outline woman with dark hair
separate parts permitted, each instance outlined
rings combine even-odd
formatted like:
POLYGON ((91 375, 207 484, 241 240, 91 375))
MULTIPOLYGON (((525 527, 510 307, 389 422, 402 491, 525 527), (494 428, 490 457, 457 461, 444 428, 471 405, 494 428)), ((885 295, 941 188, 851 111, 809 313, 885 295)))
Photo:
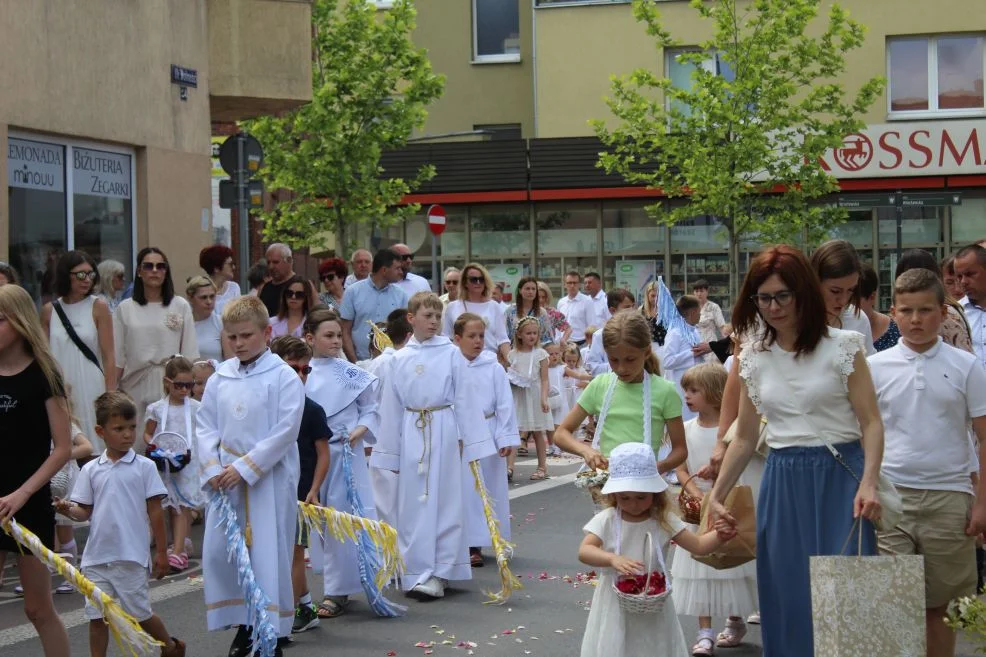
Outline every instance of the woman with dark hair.
MULTIPOLYGON (((951 294, 946 294, 945 304, 947 311, 947 315, 940 325, 939 333, 945 343, 971 353, 975 353, 972 346, 971 330, 962 307, 951 294)), ((921 249, 911 249, 903 253, 897 264, 894 280, 907 271, 914 269, 926 269, 936 274, 941 281, 942 273, 936 260, 929 252, 921 249)))
POLYGON ((344 260, 337 258, 332 258, 319 263, 319 276, 325 291, 319 294, 319 301, 323 304, 338 311, 341 305, 344 292, 343 284, 348 274, 348 265, 344 260))
POLYGON ((269 320, 272 329, 271 339, 286 335, 292 335, 296 337, 303 337, 304 326, 307 315, 317 302, 317 297, 314 285, 303 277, 297 274, 286 280, 281 295, 278 314, 269 320))
POLYGON ((251 289, 247 294, 250 296, 257 296, 264 284, 270 280, 266 259, 262 258, 249 269, 247 275, 247 280, 251 289))
POLYGON ((19 285, 19 277, 14 267, 7 263, 0 261, 0 286, 7 284, 12 284, 19 285))
POLYGON ((547 313, 540 305, 538 283, 536 278, 532 276, 525 276, 519 280, 516 287, 517 297, 516 303, 509 308, 505 314, 506 327, 509 340, 513 342, 515 332, 519 321, 525 317, 534 317, 538 319, 540 332, 539 343, 543 345, 554 342, 554 331, 547 313))
POLYGON ((828 325, 840 329, 859 332, 863 336, 867 356, 876 353, 869 321, 860 311, 860 294, 859 281, 862 270, 862 264, 854 247, 846 240, 829 240, 814 251, 810 261, 820 283, 820 289, 825 301, 828 325))
POLYGON ((216 288, 215 312, 221 316, 223 308, 227 302, 241 296, 241 288, 235 280, 235 273, 234 254, 230 247, 220 244, 216 244, 204 248, 200 251, 199 260, 200 267, 204 269, 216 288))
POLYGON ((876 490, 883 452, 883 426, 865 354, 864 338, 858 333, 827 326, 831 311, 813 267, 799 250, 783 245, 766 249, 751 263, 733 312, 732 325, 739 336, 757 336, 739 353, 739 411, 735 439, 728 450, 710 496, 710 518, 736 522, 722 503, 753 456, 758 440, 761 416, 767 419, 769 454, 761 485, 757 513, 757 570, 764 657, 814 654, 809 565, 811 555, 840 555, 847 538, 867 556, 877 553, 873 523, 882 513, 876 490))
POLYGON ((144 413, 148 405, 163 398, 164 364, 177 353, 194 362, 199 356, 192 310, 187 301, 175 294, 169 263, 164 253, 156 247, 146 247, 137 254, 137 265, 132 298, 122 301, 113 314, 113 327, 115 338, 117 374, 120 388, 135 400, 138 410, 138 426, 142 426, 144 413))
POLYGON ((60 258, 56 266, 53 287, 58 298, 44 305, 41 310, 41 321, 55 357, 62 369, 65 380, 69 387, 72 409, 80 427, 100 454, 103 449, 103 442, 95 433, 95 399, 107 390, 115 390, 117 383, 112 317, 108 304, 92 293, 101 282, 95 261, 83 251, 69 251, 60 258))
POLYGON ((877 352, 886 350, 897 344, 901 336, 898 326, 892 318, 879 312, 877 308, 879 287, 879 278, 877 272, 869 265, 863 265, 859 284, 860 292, 860 308, 870 323, 875 348, 877 352))

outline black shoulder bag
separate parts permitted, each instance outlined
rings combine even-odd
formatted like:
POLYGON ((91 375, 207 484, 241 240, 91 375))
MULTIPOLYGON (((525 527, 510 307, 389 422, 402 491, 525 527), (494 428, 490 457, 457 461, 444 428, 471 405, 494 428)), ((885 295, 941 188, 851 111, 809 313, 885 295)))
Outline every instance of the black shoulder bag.
POLYGON ((58 315, 65 330, 71 340, 87 359, 97 366, 101 372, 103 371, 98 359, 91 349, 84 343, 78 335, 75 330, 60 304, 56 299, 52 304, 54 309, 58 315))

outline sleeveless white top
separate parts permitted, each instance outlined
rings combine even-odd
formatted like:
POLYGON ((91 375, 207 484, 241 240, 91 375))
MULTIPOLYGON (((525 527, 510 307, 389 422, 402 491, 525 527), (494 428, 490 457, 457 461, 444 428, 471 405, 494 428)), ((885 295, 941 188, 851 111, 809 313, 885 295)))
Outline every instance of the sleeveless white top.
POLYGON ((767 419, 770 429, 766 443, 773 449, 792 447, 817 447, 825 444, 816 437, 821 431, 832 444, 861 440, 861 429, 848 397, 848 377, 854 370, 854 359, 857 353, 866 354, 863 336, 856 332, 829 328, 827 337, 823 337, 814 351, 796 358, 794 353, 785 351, 775 344, 762 349, 758 341, 744 347, 740 355, 740 376, 747 386, 749 396, 759 413, 767 419))

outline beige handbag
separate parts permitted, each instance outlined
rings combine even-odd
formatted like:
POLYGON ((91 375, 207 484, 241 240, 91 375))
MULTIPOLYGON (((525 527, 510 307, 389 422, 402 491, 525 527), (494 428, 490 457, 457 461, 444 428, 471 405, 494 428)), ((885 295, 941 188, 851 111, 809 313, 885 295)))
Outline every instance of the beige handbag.
MULTIPOLYGON (((767 420, 762 418, 760 425, 760 430, 757 444, 755 449, 756 453, 765 458, 769 455, 769 448, 766 443, 767 433, 766 428, 767 420)), ((736 428, 737 422, 735 419, 723 437, 722 442, 727 445, 733 441, 736 435, 736 428)))

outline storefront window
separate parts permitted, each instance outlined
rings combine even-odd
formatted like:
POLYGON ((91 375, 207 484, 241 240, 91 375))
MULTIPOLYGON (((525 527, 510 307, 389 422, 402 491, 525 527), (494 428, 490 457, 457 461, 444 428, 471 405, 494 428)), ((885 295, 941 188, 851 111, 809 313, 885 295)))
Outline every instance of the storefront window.
MULTIPOLYGON (((902 244, 904 248, 924 248, 929 249, 936 246, 942 242, 942 225, 943 207, 904 207, 903 211, 902 226, 902 244)), ((877 215, 879 223, 879 238, 880 246, 884 248, 896 248, 896 209, 888 207, 877 208, 877 215)))
POLYGON ((494 207, 473 208, 470 213, 471 233, 471 255, 474 259, 493 257, 507 261, 531 257, 532 247, 529 210, 525 207, 494 207))
POLYGON ((134 190, 131 153, 89 148, 71 143, 60 143, 16 136, 8 138, 8 185, 10 220, 9 229, 9 255, 11 263, 20 273, 25 287, 38 302, 49 301, 53 292, 50 280, 58 257, 68 249, 84 250, 98 262, 112 258, 124 264, 128 278, 132 275, 134 190))
POLYGON ((667 231, 664 225, 659 225, 646 211, 643 206, 611 206, 607 204, 603 209, 603 255, 663 255, 666 246, 665 237, 667 231))
POLYGON ((65 251, 66 242, 65 146, 30 140, 10 138, 8 142, 9 251, 10 264, 20 273, 23 285, 36 300, 41 298, 43 278, 48 265, 65 251))
POLYGON ((858 249, 871 249, 873 245, 873 218, 871 209, 850 210, 847 221, 836 226, 830 230, 828 239, 841 239, 849 242, 858 249))
POLYGON ((570 255, 589 254, 595 256, 598 250, 598 222, 599 214, 596 207, 590 206, 575 208, 568 206, 539 206, 536 213, 536 229, 537 247, 539 256, 550 255, 570 255))
POLYGON ((986 238, 986 198, 975 198, 963 197, 961 205, 951 206, 951 240, 954 245, 963 246, 974 243, 986 238))

